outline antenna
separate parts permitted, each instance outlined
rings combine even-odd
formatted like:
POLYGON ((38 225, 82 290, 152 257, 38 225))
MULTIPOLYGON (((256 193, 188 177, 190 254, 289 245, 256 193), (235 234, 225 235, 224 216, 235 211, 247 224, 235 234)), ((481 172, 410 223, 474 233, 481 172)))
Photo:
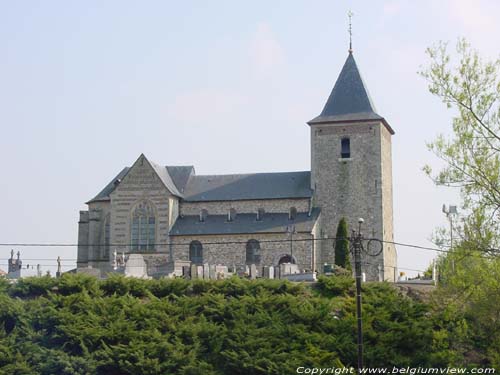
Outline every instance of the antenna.
POLYGON ((348 30, 349 34, 349 52, 351 55, 353 51, 352 46, 352 18, 354 14, 350 9, 347 14, 349 19, 349 26, 348 30))

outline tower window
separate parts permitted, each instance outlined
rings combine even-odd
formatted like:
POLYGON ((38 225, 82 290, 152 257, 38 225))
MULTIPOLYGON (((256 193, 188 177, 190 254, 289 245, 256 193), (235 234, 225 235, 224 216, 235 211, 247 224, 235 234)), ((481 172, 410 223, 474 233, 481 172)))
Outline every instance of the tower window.
POLYGON ((297 215, 297 209, 295 207, 291 207, 289 213, 289 220, 295 220, 295 219, 297 215))
POLYGON ((105 221, 104 230, 104 245, 102 254, 102 258, 106 259, 109 257, 110 251, 110 216, 109 213, 106 217, 105 221))
POLYGON ((348 138, 343 138, 341 141, 341 158, 350 158, 350 139, 348 138))

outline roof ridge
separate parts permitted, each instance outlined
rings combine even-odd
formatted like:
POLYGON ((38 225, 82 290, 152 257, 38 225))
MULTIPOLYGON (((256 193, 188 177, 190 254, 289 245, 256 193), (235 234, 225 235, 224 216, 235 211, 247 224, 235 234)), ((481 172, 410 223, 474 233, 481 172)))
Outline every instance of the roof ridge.
POLYGON ((215 177, 234 176, 250 176, 254 175, 271 174, 275 174, 296 173, 310 173, 310 171, 305 170, 303 171, 289 171, 269 172, 258 172, 244 173, 224 174, 217 174, 197 175, 192 176, 195 177, 212 177, 217 176, 215 177))

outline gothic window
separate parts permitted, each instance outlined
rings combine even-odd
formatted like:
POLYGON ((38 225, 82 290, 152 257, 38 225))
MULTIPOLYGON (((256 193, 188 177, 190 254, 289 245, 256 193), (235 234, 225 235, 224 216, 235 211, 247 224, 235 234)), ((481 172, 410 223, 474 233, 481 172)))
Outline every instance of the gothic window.
POLYGON ((132 213, 131 228, 131 243, 133 251, 153 251, 156 237, 156 220, 154 208, 151 203, 144 201, 136 205, 132 213))
POLYGON ((201 242, 195 240, 190 243, 189 248, 189 259, 192 263, 197 264, 202 264, 203 262, 203 247, 201 243, 201 242))
POLYGON ((110 216, 108 215, 105 220, 104 229, 104 244, 102 252, 102 257, 104 258, 108 258, 110 253, 110 216))
POLYGON ((297 209, 295 207, 291 207, 289 213, 289 220, 295 220, 295 219, 297 215, 297 209))
POLYGON ((350 139, 348 138, 343 138, 341 141, 341 158, 350 158, 350 139))
POLYGON ((259 264, 260 262, 260 242, 254 239, 251 239, 247 242, 246 247, 246 263, 249 264, 259 264))

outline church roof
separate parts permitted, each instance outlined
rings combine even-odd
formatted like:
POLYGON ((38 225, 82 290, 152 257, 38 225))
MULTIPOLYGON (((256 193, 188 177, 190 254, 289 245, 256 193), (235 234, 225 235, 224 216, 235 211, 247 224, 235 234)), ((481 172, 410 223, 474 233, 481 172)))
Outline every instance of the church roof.
MULTIPOLYGON (((198 202, 211 201, 244 200, 298 198, 308 198, 312 196, 312 191, 310 187, 310 171, 296 172, 264 173, 220 175, 204 175, 196 176, 192 166, 169 166, 163 167, 151 162, 151 165, 170 192, 186 201, 198 202)), ((109 200, 112 193, 130 169, 126 167, 115 177, 92 199, 88 203, 109 200)))
POLYGON ((193 166, 167 166, 166 168, 177 188, 181 193, 183 193, 190 176, 195 173, 193 166))
POLYGON ((286 198, 307 198, 312 196, 312 192, 310 188, 310 171, 303 171, 301 172, 263 173, 245 174, 219 175, 192 175, 187 184, 184 193, 184 200, 189 201, 214 201, 237 200, 275 199, 286 198))
POLYGON ((167 167, 161 166, 149 160, 148 161, 159 177, 160 179, 168 190, 173 194, 177 196, 182 196, 168 171, 167 167))
POLYGON ((122 178, 126 175, 130 168, 128 167, 124 167, 118 174, 93 198, 88 202, 87 203, 100 201, 104 201, 109 200, 109 194, 111 194, 115 189, 117 185, 122 178))
POLYGON ((243 234, 266 233, 283 233, 287 231, 287 226, 294 225, 297 233, 311 233, 321 210, 314 208, 310 215, 306 212, 301 212, 297 214, 294 220, 289 220, 289 213, 265 213, 260 221, 256 221, 256 214, 243 213, 237 214, 235 219, 229 223, 227 220, 227 215, 208 215, 203 222, 199 222, 199 215, 192 215, 181 217, 177 219, 169 234, 174 236, 177 235, 204 235, 227 234, 243 234))
POLYGON ((378 114, 357 66, 356 62, 352 53, 350 52, 337 80, 325 105, 320 115, 308 122, 310 124, 340 122, 348 122, 378 120, 383 122, 392 134, 393 132, 383 117, 378 114))

